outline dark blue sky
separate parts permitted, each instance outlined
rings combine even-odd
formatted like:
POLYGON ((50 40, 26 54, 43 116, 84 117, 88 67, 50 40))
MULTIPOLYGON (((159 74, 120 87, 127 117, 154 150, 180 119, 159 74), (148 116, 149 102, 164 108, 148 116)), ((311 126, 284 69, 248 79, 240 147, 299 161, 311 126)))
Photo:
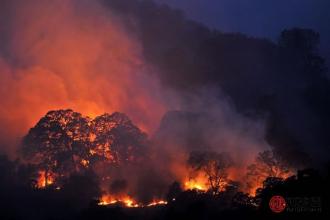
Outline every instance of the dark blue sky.
POLYGON ((292 27, 298 27, 311 28, 321 33, 322 45, 322 50, 323 54, 327 54, 327 58, 330 58, 330 0, 156 0, 157 2, 166 3, 177 8, 183 9, 188 17, 201 22, 211 27, 227 32, 241 32, 252 36, 272 38, 274 40, 276 40, 281 30, 292 27))

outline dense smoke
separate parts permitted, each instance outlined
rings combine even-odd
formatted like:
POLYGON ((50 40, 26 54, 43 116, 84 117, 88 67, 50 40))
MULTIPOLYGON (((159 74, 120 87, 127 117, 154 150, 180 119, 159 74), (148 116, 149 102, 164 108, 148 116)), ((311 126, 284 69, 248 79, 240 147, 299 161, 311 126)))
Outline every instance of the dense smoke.
POLYGON ((208 87, 208 91, 199 91, 198 93, 192 94, 187 99, 192 102, 185 103, 182 108, 186 111, 169 111, 163 118, 158 129, 153 138, 156 146, 160 147, 158 155, 162 158, 157 159, 158 164, 162 164, 169 167, 172 173, 182 182, 189 178, 189 174, 186 163, 190 152, 197 151, 223 152, 229 154, 233 160, 234 164, 234 169, 230 174, 232 179, 239 180, 244 176, 246 165, 253 161, 257 153, 270 148, 264 138, 265 133, 264 121, 261 117, 253 120, 237 113, 233 105, 224 97, 212 97, 216 92, 208 87))
MULTIPOLYGON (((3 16, 7 19, 1 19, 2 24, 1 69, 2 96, 1 115, 1 137, 11 141, 23 136, 32 125, 50 109, 72 108, 86 115, 93 117, 104 112, 120 111, 126 113, 141 128, 150 132, 155 130, 165 112, 169 110, 180 110, 196 112, 202 112, 223 121, 226 117, 231 121, 221 123, 220 129, 215 126, 214 130, 242 130, 241 128, 230 128, 237 124, 245 130, 251 130, 244 127, 254 127, 252 121, 244 121, 226 101, 218 101, 224 98, 214 98, 220 93, 218 89, 207 88, 197 94, 171 92, 158 84, 157 75, 153 73, 152 66, 146 62, 143 56, 143 43, 137 30, 138 25, 128 31, 126 20, 98 4, 87 1, 60 1, 52 2, 36 0, 28 3, 24 1, 2 1, 3 16)), ((238 134, 222 132, 226 142, 242 142, 235 145, 243 145, 244 139, 238 134)), ((246 148, 253 153, 260 144, 246 144, 246 148)), ((209 141, 216 142, 217 135, 210 134, 209 141)), ((199 125, 204 132, 203 127, 208 126, 204 123, 199 125)), ((255 134, 245 135, 254 139, 255 134)), ((256 136, 259 143, 260 135, 256 136)), ((258 128, 258 134, 262 130, 258 128)))
MULTIPOLYGON (((151 67, 145 63, 141 53, 141 44, 135 40, 134 35, 123 27, 119 19, 109 13, 96 2, 86 1, 37 1, 1 1, 1 43, 0 47, 1 91, 1 104, 0 113, 2 142, 10 144, 25 133, 42 116, 51 109, 72 108, 92 117, 105 112, 121 111, 127 113, 144 130, 151 131, 155 128, 166 109, 165 101, 161 98, 157 79, 150 75, 151 67)), ((5 149, 12 154, 15 148, 5 149)))
POLYGON ((138 35, 142 42, 144 55, 148 61, 158 68, 157 72, 162 84, 179 91, 194 91, 211 84, 221 88, 230 98, 237 110, 245 115, 263 117, 267 119, 266 141, 297 167, 308 162, 322 163, 329 159, 329 139, 327 133, 329 129, 329 108, 330 86, 324 59, 319 56, 318 48, 321 36, 312 30, 295 28, 278 34, 278 42, 273 42, 269 40, 253 38, 237 33, 223 33, 217 30, 210 30, 203 25, 187 19, 181 11, 172 9, 165 5, 158 5, 150 1, 137 1, 103 0, 104 4, 112 11, 126 18, 125 22, 131 26, 137 26, 140 31, 138 35))

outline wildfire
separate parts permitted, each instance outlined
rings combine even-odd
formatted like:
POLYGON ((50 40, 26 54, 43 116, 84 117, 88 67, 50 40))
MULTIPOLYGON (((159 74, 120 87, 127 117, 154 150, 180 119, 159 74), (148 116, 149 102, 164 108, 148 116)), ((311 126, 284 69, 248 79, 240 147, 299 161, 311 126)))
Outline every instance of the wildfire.
POLYGON ((196 189, 194 190, 206 191, 207 189, 207 185, 206 187, 205 183, 199 182, 195 180, 188 180, 190 181, 186 181, 184 184, 185 191, 186 190, 193 190, 196 189))
POLYGON ((39 171, 38 173, 39 175, 36 186, 38 188, 45 188, 45 187, 53 184, 55 180, 54 176, 50 173, 45 171, 39 171))
POLYGON ((163 205, 167 205, 167 201, 163 200, 153 200, 151 203, 145 204, 138 203, 138 202, 129 196, 125 196, 117 198, 111 195, 103 195, 101 198, 99 203, 97 204, 103 206, 104 206, 116 204, 122 204, 126 207, 130 208, 147 207, 163 205))
POLYGON ((110 195, 103 195, 101 198, 99 203, 97 204, 100 205, 106 206, 108 205, 120 203, 124 204, 127 207, 140 207, 140 206, 135 200, 128 196, 124 196, 121 198, 116 198, 110 195))
POLYGON ((188 178, 184 181, 182 182, 184 183, 183 186, 185 190, 192 190, 207 191, 209 187, 208 185, 208 181, 204 174, 200 172, 193 177, 194 178, 190 177, 188 178))
POLYGON ((89 161, 84 159, 83 160, 82 158, 81 163, 84 167, 88 167, 89 163, 89 161))
POLYGON ((158 201, 156 200, 152 202, 147 205, 147 206, 151 207, 150 206, 165 205, 167 204, 167 201, 161 200, 158 201))
MULTIPOLYGON (((261 188, 263 187, 263 183, 265 179, 260 179, 252 183, 247 192, 250 196, 256 196, 257 189, 261 188)), ((293 175, 293 171, 292 173, 285 175, 279 176, 279 178, 285 179, 293 175)))

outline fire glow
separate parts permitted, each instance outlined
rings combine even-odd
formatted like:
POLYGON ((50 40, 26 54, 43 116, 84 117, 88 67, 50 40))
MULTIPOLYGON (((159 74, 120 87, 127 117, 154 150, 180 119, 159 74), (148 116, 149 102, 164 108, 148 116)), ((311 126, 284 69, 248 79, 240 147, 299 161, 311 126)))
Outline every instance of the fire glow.
MULTIPOLYGON (((38 161, 37 168, 45 167, 38 171, 38 176, 35 187, 40 189, 50 187, 60 191, 64 184, 72 175, 82 175, 89 172, 95 172, 93 178, 100 181, 96 183, 104 193, 99 200, 99 205, 122 205, 126 207, 147 207, 168 204, 164 199, 169 191, 171 183, 177 183, 177 191, 195 191, 200 194, 207 193, 218 196, 229 187, 239 188, 232 182, 237 181, 237 173, 243 173, 243 171, 234 167, 229 163, 230 155, 213 152, 192 152, 184 157, 183 161, 177 162, 174 170, 160 170, 157 166, 158 161, 144 160, 150 157, 149 143, 146 134, 133 124, 131 120, 123 113, 104 114, 93 119, 91 119, 69 109, 65 110, 49 111, 29 133, 24 139, 24 147, 23 152, 28 153, 26 159, 33 161, 38 161), (161 187, 157 185, 146 185, 153 182, 149 175, 144 178, 142 174, 154 167, 155 175, 169 175, 169 179, 164 180, 161 187), (63 157, 63 152, 71 157, 63 157), (72 150, 72 146, 79 147, 72 150), (52 158, 62 158, 60 160, 52 158)), ((266 151, 260 153, 255 162, 249 166, 253 179, 249 180, 249 186, 245 189, 239 189, 254 195, 255 190, 262 186, 263 181, 268 177, 286 178, 292 174, 284 169, 279 161, 275 160, 273 153, 266 151)), ((172 201, 177 198, 171 197, 172 201)))
POLYGON ((121 203, 125 205, 127 207, 139 207, 139 203, 138 205, 132 198, 128 196, 124 196, 120 198, 117 198, 110 195, 105 195, 100 198, 100 202, 97 204, 105 206, 115 204, 121 203))
POLYGON ((200 177, 195 179, 190 179, 186 181, 185 180, 183 185, 185 190, 192 190, 207 191, 208 188, 207 184, 207 180, 206 180, 203 178, 200 177))
POLYGON ((148 207, 162 205, 166 205, 167 203, 167 201, 161 200, 154 200, 151 202, 147 204, 144 204, 136 202, 135 200, 128 196, 116 197, 109 195, 105 195, 100 198, 100 203, 99 201, 98 205, 105 206, 120 204, 122 204, 126 207, 131 208, 148 207))
MULTIPOLYGON (((52 8, 42 1, 38 3, 40 10, 23 1, 16 12, 17 16, 12 22, 16 27, 11 36, 8 46, 9 54, 16 54, 12 59, 20 65, 15 65, 0 56, 0 94, 2 98, 0 120, 7 129, 10 135, 0 133, 1 136, 16 138, 24 136, 26 131, 43 115, 50 110, 71 108, 80 111, 84 116, 71 110, 53 111, 39 122, 39 126, 32 131, 41 133, 30 135, 32 146, 44 161, 36 179, 35 187, 40 189, 52 186, 61 191, 62 185, 57 183, 73 174, 91 169, 105 184, 98 187, 109 193, 109 186, 117 180, 125 179, 121 190, 130 195, 105 194, 100 199, 99 205, 122 204, 126 207, 147 207, 168 204, 164 199, 169 185, 178 180, 183 190, 195 190, 206 194, 211 188, 210 178, 201 172, 190 178, 186 159, 190 152, 174 140, 165 139, 174 143, 152 143, 152 137, 148 137, 144 130, 151 136, 158 126, 163 115, 170 109, 181 109, 166 102, 170 97, 164 95, 156 74, 148 74, 151 68, 144 58, 141 42, 136 39, 114 18, 92 2, 88 11, 79 11, 71 1, 54 2, 52 8), (148 194, 148 203, 144 204, 139 201, 140 191, 147 191, 148 187, 142 188, 135 185, 144 185, 146 180, 152 182, 154 189, 143 193, 148 194), (156 175, 154 183, 149 177, 142 176, 150 170, 156 175), (129 115, 137 126, 121 113, 103 114, 119 111, 129 115), (157 148, 153 145, 160 145, 158 156, 151 149, 157 148), (184 150, 183 157, 175 157, 184 150), (172 170, 173 164, 179 164, 177 168, 172 170), (38 142, 45 137, 42 143, 38 142), (174 157, 172 161, 166 160, 174 157), (59 8, 64 10, 53 10, 59 8)), ((223 109, 214 106, 209 114, 215 114, 211 118, 235 118, 234 123, 215 123, 221 125, 219 129, 204 123, 198 124, 201 131, 212 128, 200 134, 215 152, 228 151, 235 154, 240 148, 249 149, 248 153, 254 156, 256 149, 263 148, 263 144, 257 146, 254 135, 258 138, 259 132, 244 133, 251 128, 240 123, 245 121, 233 113, 223 113, 223 109), (214 134, 214 130, 222 131, 214 134)), ((263 179, 246 190, 253 194, 256 188, 262 186, 263 179)), ((224 190, 225 185, 219 185, 219 191, 224 190)), ((174 125, 169 130, 175 130, 174 125)))
POLYGON ((51 173, 44 171, 39 171, 38 174, 39 176, 37 180, 36 188, 44 188, 48 186, 53 184, 55 180, 55 177, 51 173))
MULTIPOLYGON (((0 56, 0 93, 1 99, 0 119, 5 130, 0 130, 1 137, 6 137, 8 142, 13 145, 44 113, 51 109, 71 108, 78 109, 83 113, 91 117, 107 112, 120 111, 129 114, 141 129, 148 131, 155 129, 159 120, 166 110, 166 104, 158 97, 160 90, 158 81, 146 73, 149 68, 142 55, 141 46, 126 30, 99 5, 94 1, 85 1, 89 10, 77 7, 79 1, 73 0, 52 2, 51 7, 47 2, 33 0, 29 2, 22 1, 16 9, 7 13, 14 13, 9 23, 13 24, 15 28, 10 28, 7 32, 11 37, 7 45, 14 57, 9 58, 0 56), (16 60, 17 66, 7 60, 16 60)), ((11 146, 10 150, 14 151, 16 146, 11 146)))

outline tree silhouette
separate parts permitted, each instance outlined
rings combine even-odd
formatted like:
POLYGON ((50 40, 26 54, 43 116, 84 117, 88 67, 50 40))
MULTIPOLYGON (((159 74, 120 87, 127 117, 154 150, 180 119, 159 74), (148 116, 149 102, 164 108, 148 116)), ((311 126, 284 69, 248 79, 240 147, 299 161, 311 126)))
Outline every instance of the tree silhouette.
MULTIPOLYGON (((91 168, 100 163, 115 164, 131 162, 141 160, 147 141, 147 135, 134 125, 126 115, 121 113, 105 114, 97 117, 93 120, 69 109, 65 110, 50 111, 37 123, 35 127, 31 128, 28 134, 24 137, 22 149, 22 154, 25 160, 30 163, 35 164, 37 168, 37 172, 41 173, 44 180, 43 185, 47 186, 51 177, 55 177, 57 183, 62 181, 72 173, 83 171, 91 168)), ((112 168, 108 165, 107 168, 112 168)))
POLYGON ((71 173, 79 169, 81 159, 86 159, 89 150, 88 143, 89 136, 88 127, 88 119, 81 116, 82 115, 71 110, 61 110, 59 111, 50 111, 38 122, 36 126, 31 129, 28 134, 24 137, 22 151, 23 157, 29 162, 37 165, 37 169, 44 172, 45 182, 46 187, 48 184, 49 178, 52 173, 61 173, 62 175, 71 173))
POLYGON ((272 151, 267 150, 267 151, 260 152, 256 158, 254 163, 249 166, 248 165, 247 179, 247 183, 249 188, 256 186, 261 186, 261 185, 264 181, 265 180, 270 177, 274 179, 276 179, 287 178, 292 172, 288 166, 283 162, 280 159, 276 154, 272 151))
POLYGON ((227 181, 227 169, 233 164, 228 154, 223 153, 211 152, 201 152, 195 151, 191 152, 188 161, 189 166, 195 171, 202 171, 207 178, 211 193, 215 195, 219 194, 224 187, 227 181))

